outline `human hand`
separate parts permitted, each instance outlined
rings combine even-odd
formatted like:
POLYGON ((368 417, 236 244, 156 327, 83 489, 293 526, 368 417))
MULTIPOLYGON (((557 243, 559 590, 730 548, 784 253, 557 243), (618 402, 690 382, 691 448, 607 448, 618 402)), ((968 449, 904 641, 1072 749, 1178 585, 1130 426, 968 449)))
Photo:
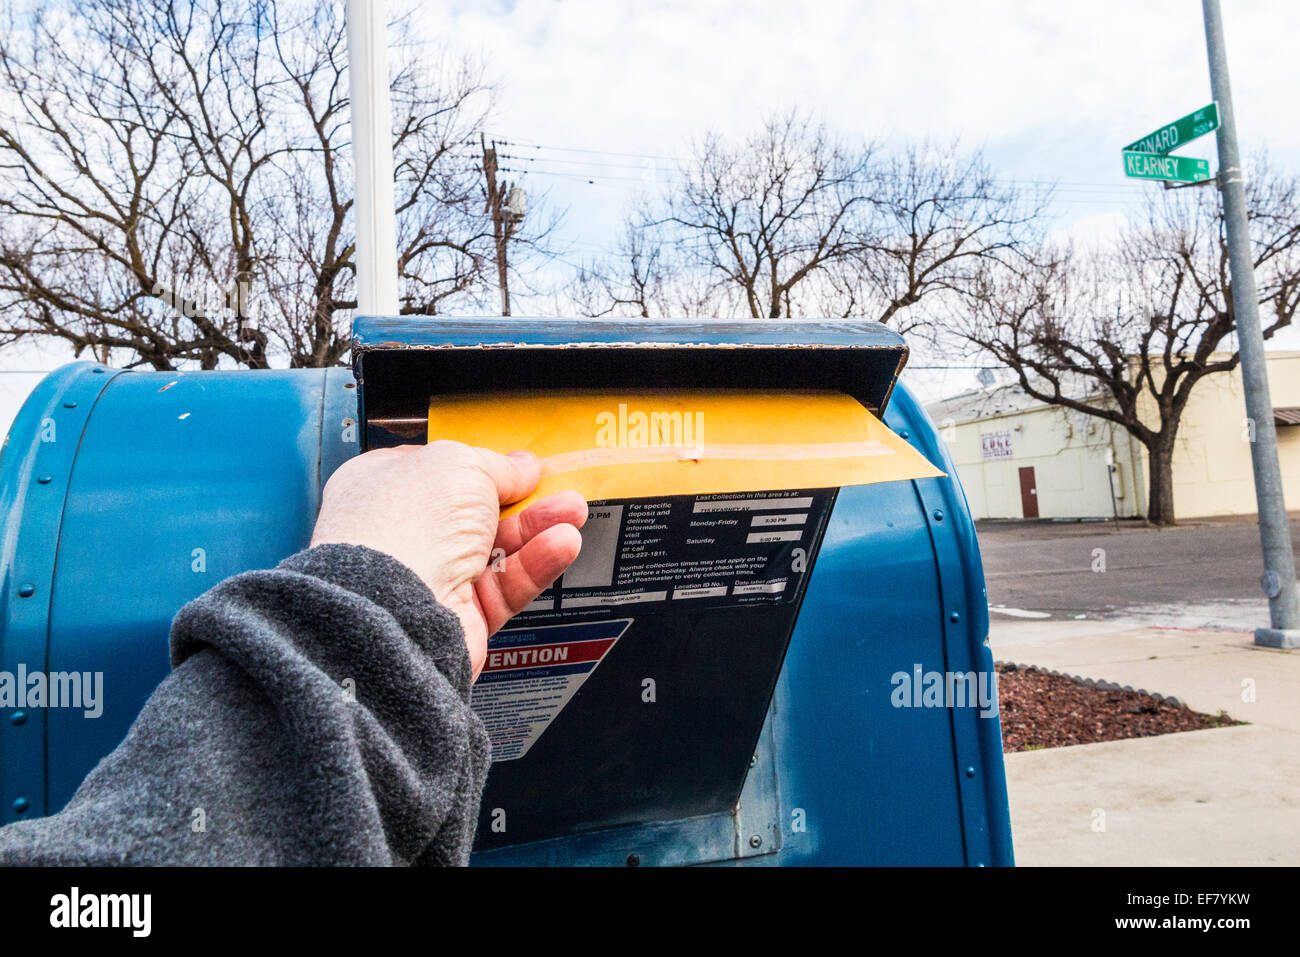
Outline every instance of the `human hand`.
POLYGON ((540 479, 537 456, 520 450, 507 456, 455 442, 437 441, 422 446, 412 445, 369 451, 342 464, 326 483, 311 546, 333 543, 356 544, 384 552, 412 569, 432 591, 436 599, 461 619, 475 679, 486 658, 487 639, 549 586, 576 559, 582 542, 578 530, 587 518, 587 504, 578 492, 560 492, 542 499, 504 521, 499 518, 500 507, 528 496, 540 479))

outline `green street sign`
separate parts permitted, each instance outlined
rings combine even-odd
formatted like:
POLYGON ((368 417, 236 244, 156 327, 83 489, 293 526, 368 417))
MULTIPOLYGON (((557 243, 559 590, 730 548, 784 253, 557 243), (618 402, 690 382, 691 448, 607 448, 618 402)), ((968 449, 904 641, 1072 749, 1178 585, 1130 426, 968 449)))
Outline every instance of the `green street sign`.
POLYGON ((1209 160, 1125 150, 1123 154, 1126 175, 1130 177, 1195 183, 1210 179, 1209 160))
POLYGON ((1165 154, 1219 127, 1219 117, 1216 103, 1211 103, 1206 107, 1163 126, 1150 134, 1124 147, 1124 151, 1165 154))

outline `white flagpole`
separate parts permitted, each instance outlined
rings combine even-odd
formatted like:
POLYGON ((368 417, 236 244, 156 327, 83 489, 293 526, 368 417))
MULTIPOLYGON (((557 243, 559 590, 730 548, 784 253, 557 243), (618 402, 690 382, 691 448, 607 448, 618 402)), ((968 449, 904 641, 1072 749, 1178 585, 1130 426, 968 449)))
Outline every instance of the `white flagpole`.
POLYGON ((386 3, 382 0, 346 0, 355 186, 356 260, 357 312, 361 315, 398 315, 398 302, 391 113, 386 50, 386 3))

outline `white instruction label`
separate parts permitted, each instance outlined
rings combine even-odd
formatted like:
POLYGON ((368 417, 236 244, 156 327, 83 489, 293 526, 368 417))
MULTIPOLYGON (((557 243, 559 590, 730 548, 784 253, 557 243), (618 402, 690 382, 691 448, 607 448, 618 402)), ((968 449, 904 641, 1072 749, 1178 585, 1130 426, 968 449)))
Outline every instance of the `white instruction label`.
POLYGON ((644 615, 679 609, 688 603, 701 608, 796 601, 809 554, 814 551, 834 499, 835 489, 704 494, 612 502, 590 501, 579 555, 560 580, 522 614, 541 619, 576 618, 601 613, 644 615))

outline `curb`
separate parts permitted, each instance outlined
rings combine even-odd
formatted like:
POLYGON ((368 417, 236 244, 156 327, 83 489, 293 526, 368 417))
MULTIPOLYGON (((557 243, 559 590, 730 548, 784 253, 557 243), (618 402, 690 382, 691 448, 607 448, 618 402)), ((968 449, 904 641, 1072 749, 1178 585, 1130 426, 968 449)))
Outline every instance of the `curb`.
POLYGON ((1005 660, 994 660, 995 668, 1004 668, 1009 671, 1031 671, 1063 678, 1097 690, 1113 690, 1141 694, 1178 708, 1188 707, 1179 699, 1142 688, 1137 688, 1108 681, 1089 678, 1042 667, 1005 660))

